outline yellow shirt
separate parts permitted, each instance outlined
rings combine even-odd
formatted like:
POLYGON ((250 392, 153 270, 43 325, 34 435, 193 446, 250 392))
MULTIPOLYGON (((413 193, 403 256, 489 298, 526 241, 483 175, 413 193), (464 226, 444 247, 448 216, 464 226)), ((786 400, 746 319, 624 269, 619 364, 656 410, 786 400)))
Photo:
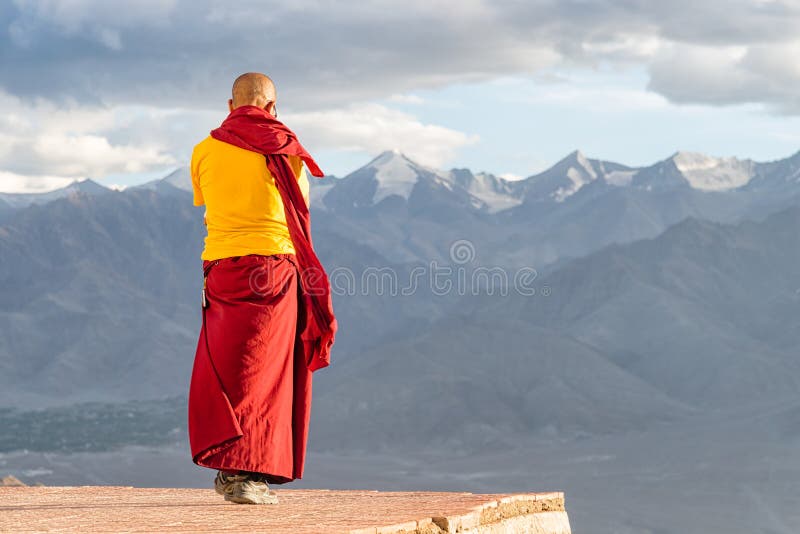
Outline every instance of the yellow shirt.
MULTIPOLYGON (((194 196, 194 206, 206 206, 207 235, 201 259, 208 260, 251 254, 269 255, 294 252, 285 217, 283 204, 272 175, 267 168, 264 156, 215 139, 209 136, 194 147, 191 163, 191 174, 194 196)), ((300 157, 290 156, 290 162, 307 203, 309 183, 300 157)))

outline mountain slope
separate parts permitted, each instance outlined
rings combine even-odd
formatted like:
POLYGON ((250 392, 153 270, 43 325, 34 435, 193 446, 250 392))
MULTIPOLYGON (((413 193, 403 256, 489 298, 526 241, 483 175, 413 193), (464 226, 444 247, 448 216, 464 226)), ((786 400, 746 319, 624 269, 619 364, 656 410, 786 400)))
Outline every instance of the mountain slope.
POLYGON ((491 214, 514 207, 522 203, 523 197, 521 189, 522 181, 511 181, 503 179, 488 173, 480 173, 474 174, 468 169, 451 169, 446 175, 449 180, 461 187, 484 203, 484 209, 491 214))
POLYGON ((800 365, 793 348, 800 344, 800 281, 795 267, 800 260, 800 208, 796 206, 758 222, 744 222, 736 226, 725 226, 691 219, 673 227, 659 237, 622 246, 613 246, 566 264, 540 282, 552 289, 551 297, 535 299, 513 298, 496 305, 482 304, 484 318, 501 312, 527 317, 533 323, 567 333, 606 354, 624 368, 682 402, 722 407, 735 401, 739 406, 743 397, 760 398, 768 389, 771 400, 792 396, 798 385, 800 365))
POLYGON ((60 399, 103 398, 113 399, 161 397, 187 383, 192 356, 187 348, 196 344, 199 271, 202 225, 199 214, 190 206, 188 194, 183 199, 139 190, 102 196, 77 195, 22 210, 11 223, 0 228, 0 285, 5 293, 0 305, 0 378, 6 403, 18 403, 27 394, 60 399))
POLYGON ((410 337, 370 348, 340 364, 317 387, 319 401, 313 411, 315 440, 324 449, 377 451, 384 450, 419 450, 430 447, 459 452, 514 448, 519 441, 531 436, 567 438, 641 430, 688 415, 692 411, 671 399, 642 380, 618 368, 597 351, 572 337, 535 326, 524 320, 501 313, 490 319, 461 314, 456 311, 410 337))
POLYGON ((355 450, 414 450, 425 445, 468 452, 510 446, 527 436, 567 438, 646 431, 656 425, 701 415, 722 420, 744 411, 750 413, 795 405, 800 373, 796 350, 800 342, 800 279, 795 268, 800 259, 800 206, 760 221, 731 226, 692 220, 676 225, 657 238, 604 249, 585 258, 571 261, 536 283, 537 295, 527 296, 513 292, 463 296, 448 315, 413 333, 406 330, 387 342, 368 347, 333 369, 317 391, 324 400, 315 407, 315 440, 325 448, 355 450))
POLYGON ((163 178, 150 181, 133 188, 152 190, 169 194, 175 189, 192 192, 192 187, 190 170, 188 166, 180 167, 163 178))
POLYGON ((579 191, 585 186, 597 182, 605 182, 607 177, 611 177, 608 183, 615 185, 625 183, 624 175, 633 169, 616 163, 588 159, 581 151, 574 151, 551 167, 539 174, 529 177, 522 182, 519 187, 523 194, 526 202, 541 202, 545 201, 562 202, 579 191))

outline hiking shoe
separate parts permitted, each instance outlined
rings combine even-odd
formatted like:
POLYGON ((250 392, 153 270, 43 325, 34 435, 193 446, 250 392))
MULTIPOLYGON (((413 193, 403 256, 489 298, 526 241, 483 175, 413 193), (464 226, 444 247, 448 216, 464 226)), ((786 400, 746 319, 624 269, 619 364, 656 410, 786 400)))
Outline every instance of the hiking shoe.
POLYGON ((278 498, 275 492, 271 492, 267 483, 260 477, 249 475, 237 475, 231 476, 229 475, 225 477, 231 481, 230 488, 224 488, 224 500, 240 504, 278 504, 278 498))
POLYGON ((241 480, 241 476, 227 474, 222 471, 218 471, 214 481, 214 488, 217 493, 224 496, 226 493, 230 493, 232 490, 233 484, 236 480, 238 476, 241 480))

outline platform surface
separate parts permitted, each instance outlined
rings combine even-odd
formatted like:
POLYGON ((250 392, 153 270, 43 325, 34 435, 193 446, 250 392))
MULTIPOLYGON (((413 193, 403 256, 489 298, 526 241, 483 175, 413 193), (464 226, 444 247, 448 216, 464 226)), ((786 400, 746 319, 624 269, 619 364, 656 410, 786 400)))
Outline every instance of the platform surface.
POLYGON ((238 505, 225 501, 211 489, 141 488, 106 486, 78 486, 74 487, 0 487, 0 532, 166 532, 197 532, 224 531, 309 534, 334 533, 365 534, 432 534, 450 532, 490 534, 499 533, 570 534, 569 523, 564 507, 564 494, 559 492, 519 494, 482 494, 439 492, 387 492, 348 490, 277 490, 280 501, 277 505, 238 505))

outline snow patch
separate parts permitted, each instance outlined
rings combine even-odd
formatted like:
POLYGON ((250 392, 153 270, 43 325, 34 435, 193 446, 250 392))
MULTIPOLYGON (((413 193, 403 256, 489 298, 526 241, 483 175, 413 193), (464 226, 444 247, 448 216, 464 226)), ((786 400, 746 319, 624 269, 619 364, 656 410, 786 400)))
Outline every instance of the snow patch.
POLYGON ((588 174, 591 179, 593 180, 597 178, 597 175, 591 163, 582 152, 578 151, 575 154, 576 161, 580 166, 582 171, 588 174))
POLYGON ((397 195, 407 200, 418 178, 418 174, 413 163, 397 151, 387 151, 376 158, 371 165, 376 170, 375 177, 378 182, 378 186, 373 199, 376 204, 390 195, 397 195))
POLYGON ((748 160, 739 160, 735 158, 717 158, 698 153, 686 152, 679 152, 673 158, 674 163, 693 188, 701 190, 718 191, 733 189, 747 184, 754 175, 754 163, 748 160))
POLYGON ((586 173, 592 178, 597 177, 593 170, 592 170, 590 175, 584 166, 580 171, 574 167, 570 167, 565 174, 571 180, 571 185, 560 187, 553 192, 552 195, 556 202, 563 202, 568 197, 576 192, 587 183, 592 179, 586 180, 586 173))
POLYGON ((520 205, 523 202, 521 196, 514 196, 509 192, 500 190, 502 182, 499 185, 494 177, 485 173, 480 173, 473 175, 474 179, 466 189, 470 194, 479 199, 485 204, 489 213, 494 213, 520 205))
POLYGON ((632 181, 633 177, 637 171, 635 170, 629 170, 627 171, 613 171, 607 174, 604 178, 606 182, 610 185, 617 186, 621 187, 629 185, 632 181))

